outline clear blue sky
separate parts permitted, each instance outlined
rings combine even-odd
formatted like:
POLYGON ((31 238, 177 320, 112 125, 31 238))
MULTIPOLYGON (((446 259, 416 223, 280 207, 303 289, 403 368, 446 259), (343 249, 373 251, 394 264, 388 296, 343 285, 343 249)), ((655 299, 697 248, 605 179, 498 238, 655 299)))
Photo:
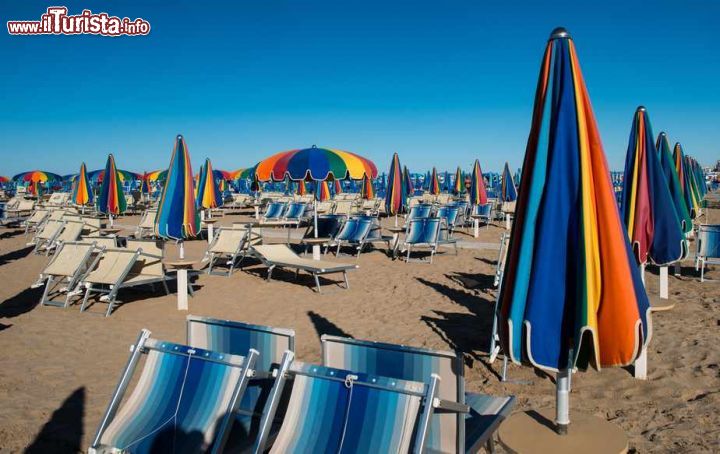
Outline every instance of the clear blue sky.
POLYGON ((354 151, 373 159, 381 169, 387 169, 392 152, 399 152, 402 163, 419 172, 435 164, 442 171, 460 165, 469 170, 476 157, 485 170, 501 170, 505 160, 517 168, 523 159, 539 65, 548 34, 555 26, 563 25, 573 34, 611 168, 622 169, 633 112, 638 104, 647 105, 655 132, 666 130, 672 142, 678 141, 704 164, 720 158, 720 26, 720 1, 663 1, 571 2, 391 1, 241 0, 232 2, 190 1, 41 2, 4 0, 0 9, 1 20, 37 20, 48 5, 63 4, 75 15, 84 9, 149 20, 153 29, 148 37, 46 36, 9 36, 3 24, 0 42, 0 174, 10 175, 37 167, 63 174, 75 172, 83 159, 90 169, 103 167, 108 152, 115 153, 119 168, 138 171, 167 167, 175 134, 185 134, 195 169, 207 155, 218 169, 245 167, 274 152, 315 144, 354 151))

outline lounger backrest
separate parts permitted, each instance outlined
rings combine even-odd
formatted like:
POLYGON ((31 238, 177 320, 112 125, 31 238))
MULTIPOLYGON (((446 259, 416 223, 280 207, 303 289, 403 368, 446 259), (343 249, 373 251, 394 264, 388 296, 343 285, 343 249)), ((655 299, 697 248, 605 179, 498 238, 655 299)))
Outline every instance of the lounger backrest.
POLYGON ((350 452, 363 453, 408 453, 413 445, 414 429, 419 418, 420 409, 427 387, 422 383, 358 374, 354 372, 295 362, 289 370, 294 377, 292 392, 282 426, 270 452, 275 453, 315 452, 320 453, 350 452))
POLYGON ((705 258, 720 258, 720 225, 700 225, 698 231, 698 238, 697 242, 698 246, 697 256, 705 258))
POLYGON ((283 202, 270 202, 267 206, 265 212, 263 216, 266 219, 275 219, 280 218, 283 214, 287 205, 283 202))
POLYGON ((157 213, 157 210, 149 209, 144 213, 142 218, 139 224, 139 228, 146 229, 154 229, 154 224, 157 213))
POLYGON ((439 235, 441 218, 418 218, 410 221, 407 228, 405 242, 411 244, 435 244, 439 235))
POLYGON ((135 250, 142 247, 143 253, 164 257, 164 244, 165 244, 162 240, 144 239, 127 239, 126 246, 128 249, 135 250))
MULTIPOLYGON (((227 429, 226 420, 232 413, 247 383, 247 368, 254 367, 255 353, 248 357, 219 353, 148 338, 139 350, 146 357, 143 368, 133 390, 125 400, 115 395, 103 421, 110 420, 106 427, 100 426, 93 448, 116 449, 123 452, 209 452, 215 442, 221 444, 227 429)), ((134 363, 128 366, 123 376, 133 375, 134 363)))
POLYGON ((353 204, 353 200, 337 200, 333 210, 333 214, 345 215, 349 215, 351 212, 353 204))
POLYGON ((151 276, 160 278, 165 276, 165 269, 161 259, 164 257, 164 245, 163 241, 147 240, 127 239, 127 249, 134 250, 142 249, 142 253, 135 262, 128 276, 130 277, 137 275, 151 276))
POLYGON ((23 211, 29 211, 33 209, 36 203, 32 200, 26 199, 21 199, 19 204, 18 206, 18 210, 23 211))
POLYGON ((238 228, 219 228, 217 234, 216 238, 209 247, 209 252, 224 254, 232 254, 238 251, 243 241, 247 236, 247 230, 238 228))
POLYGON ((493 206, 490 202, 485 204, 479 205, 474 205, 473 210, 473 214, 477 216, 489 217, 491 213, 492 207, 493 206))
MULTIPOLYGON (((257 371, 270 373, 278 367, 285 351, 295 351, 295 331, 287 329, 281 329, 232 321, 193 316, 187 316, 187 345, 221 353, 238 354, 254 349, 260 353, 256 365, 257 371)), ((250 383, 240 406, 240 410, 253 414, 260 414, 274 380, 269 379, 254 380, 250 383)))
POLYGON ((49 239, 55 237, 60 230, 63 226, 63 222, 59 220, 48 220, 44 225, 42 229, 36 235, 38 239, 49 239))
MULTIPOLYGON (((404 380, 418 381, 428 383, 433 373, 441 376, 437 396, 441 399, 464 404, 464 370, 461 356, 449 351, 440 351, 383 343, 351 339, 342 337, 323 335, 321 339, 322 347, 323 365, 331 368, 347 369, 372 375, 379 375, 404 380)), ((428 452, 457 452, 460 441, 465 439, 461 431, 464 426, 463 415, 450 413, 434 413, 426 445, 428 452)))
POLYGON ((430 217, 431 212, 432 208, 432 205, 426 204, 419 204, 412 207, 408 215, 408 220, 419 218, 425 218, 430 217))
POLYGON ((107 248, 102 254, 95 267, 92 272, 85 277, 85 281, 92 283, 107 284, 117 284, 123 276, 130 268, 134 263, 136 259, 136 251, 123 248, 107 248))
POLYGON ((91 251, 95 247, 90 243, 68 242, 60 245, 53 258, 43 270, 43 275, 62 276, 73 276, 78 269, 84 265, 91 251))
POLYGON ((85 243, 95 243, 97 247, 113 248, 117 247, 116 237, 100 236, 95 236, 89 235, 87 236, 81 236, 79 241, 85 243))
POLYGON ((66 221, 63 228, 62 232, 57 236, 57 241, 73 241, 77 240, 80 236, 82 232, 84 223, 76 221, 66 221))
POLYGON ((48 210, 40 209, 36 209, 33 213, 27 221, 27 222, 31 224, 35 224, 39 223, 45 219, 45 218, 48 214, 48 210))
POLYGON ((445 220, 446 224, 449 226, 454 226, 457 220, 459 212, 459 207, 455 206, 451 206, 447 205, 449 206, 444 206, 439 208, 437 213, 437 217, 445 220))
POLYGON ((307 206, 304 202, 291 202, 288 206, 284 216, 286 219, 293 220, 297 220, 303 217, 307 206))
POLYGON ((501 210, 502 211, 506 213, 514 213, 515 211, 516 201, 506 201, 502 203, 502 207, 501 210))
POLYGON ((335 237, 336 240, 347 241, 355 241, 355 236, 360 220, 359 218, 351 218, 342 224, 342 226, 335 237))

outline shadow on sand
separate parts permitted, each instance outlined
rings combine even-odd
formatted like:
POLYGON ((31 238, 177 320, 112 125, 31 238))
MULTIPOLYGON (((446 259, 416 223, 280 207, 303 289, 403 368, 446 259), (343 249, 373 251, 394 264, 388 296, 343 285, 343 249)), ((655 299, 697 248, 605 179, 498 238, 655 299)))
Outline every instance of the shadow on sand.
POLYGON ((353 338, 353 336, 346 332, 329 320, 313 311, 308 311, 307 314, 311 321, 319 337, 325 334, 335 336, 345 337, 349 338, 353 338))
POLYGON ((84 387, 80 387, 73 392, 51 416, 35 439, 24 452, 29 454, 52 453, 74 453, 84 451, 81 445, 83 433, 83 421, 85 409, 86 392, 84 387))

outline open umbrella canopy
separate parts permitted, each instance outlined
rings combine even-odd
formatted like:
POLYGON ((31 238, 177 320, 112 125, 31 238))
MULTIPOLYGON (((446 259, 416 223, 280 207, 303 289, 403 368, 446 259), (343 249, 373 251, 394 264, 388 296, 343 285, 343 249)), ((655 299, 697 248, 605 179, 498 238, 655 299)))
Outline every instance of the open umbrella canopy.
POLYGON ((658 137, 656 143, 656 147, 659 154, 660 164, 662 168, 676 214, 684 233, 690 232, 693 226, 691 217, 684 200, 677 172, 673 163, 672 153, 670 149, 669 142, 665 133, 661 132, 658 137))
POLYGON ((167 170, 156 170, 154 171, 148 172, 146 173, 147 181, 151 182, 160 181, 164 181, 167 177, 167 170))
MULTIPOLYGON (((143 175, 134 172, 123 170, 118 169, 116 172, 121 182, 139 180, 143 175)), ((88 172, 88 179, 93 183, 98 184, 103 183, 106 169, 99 169, 92 171, 88 172)), ((77 178, 77 175, 74 177, 77 178)))
POLYGON ((471 180, 470 199, 470 203, 473 205, 485 205, 487 202, 487 192, 485 187, 485 183, 479 161, 476 158, 473 168, 471 180))
POLYGON ((511 173, 509 167, 508 163, 506 161, 501 180, 501 200, 504 202, 511 202, 517 200, 517 190, 511 173))
POLYGON ((103 178, 102 185, 97 200, 97 209, 99 212, 111 215, 117 215, 125 212, 127 206, 122 187, 121 178, 116 167, 114 156, 110 154, 107 160, 106 166, 104 170, 104 175, 108 175, 108 178, 103 178))
POLYGON ((315 195, 315 199, 318 201, 326 201, 330 199, 330 190, 327 181, 323 180, 324 181, 317 182, 316 186, 315 195))
POLYGON ((536 90, 533 118, 523 168, 523 190, 519 195, 499 301, 501 337, 504 352, 515 362, 526 362, 545 370, 558 371, 581 367, 621 366, 633 363, 650 337, 649 303, 618 212, 606 160, 573 42, 564 29, 555 29, 547 45, 536 90))
POLYGON ((205 164, 202 166, 201 171, 198 176, 198 182, 196 198, 196 203, 199 208, 209 209, 218 207, 222 205, 222 198, 215 178, 210 159, 206 158, 205 164))
POLYGON ((83 162, 81 165, 79 173, 77 178, 73 185, 72 198, 72 202, 78 205, 83 205, 92 204, 93 200, 93 193, 91 189, 90 182, 88 177, 85 163, 83 162))
POLYGON ((23 172, 13 176, 12 180, 16 182, 28 182, 35 183, 42 182, 40 183, 51 182, 58 182, 62 180, 62 178, 60 175, 45 171, 39 170, 35 170, 31 171, 23 172))
POLYGON ((258 163, 256 167, 256 173, 259 181, 282 181, 287 177, 295 181, 302 180, 325 180, 331 177, 337 179, 349 178, 358 180, 365 177, 376 178, 378 174, 375 164, 370 160, 349 152, 335 149, 313 147, 309 148, 286 151, 275 154, 258 163))
POLYGON ((397 153, 394 152, 388 174, 388 184, 385 197, 385 211, 390 216, 399 214, 403 209, 405 205, 405 199, 407 195, 405 191, 403 179, 399 158, 397 153))
POLYGON ((364 199, 373 199, 375 196, 375 194, 373 186, 372 181, 369 176, 365 176, 362 180, 362 184, 360 192, 360 197, 364 199))
POLYGON ((662 265, 674 262, 681 259, 686 255, 685 236, 674 208, 671 197, 655 146, 654 136, 648 114, 644 107, 639 107, 635 113, 631 130, 626 158, 622 196, 621 214, 628 233, 636 260, 641 264, 646 263, 649 257, 656 264, 662 265))
POLYGON ((168 170, 166 182, 163 188, 155 221, 155 233, 160 237, 179 240, 195 237, 200 230, 200 217, 194 199, 194 185, 190 158, 186 143, 182 135, 177 135, 176 140, 168 170))
POLYGON ((432 172, 429 177, 429 193, 432 195, 436 195, 440 194, 440 185, 438 175, 435 167, 433 167, 432 172))
POLYGON ((0 184, 5 184, 10 182, 12 180, 9 177, 5 176, 0 176, 0 184))

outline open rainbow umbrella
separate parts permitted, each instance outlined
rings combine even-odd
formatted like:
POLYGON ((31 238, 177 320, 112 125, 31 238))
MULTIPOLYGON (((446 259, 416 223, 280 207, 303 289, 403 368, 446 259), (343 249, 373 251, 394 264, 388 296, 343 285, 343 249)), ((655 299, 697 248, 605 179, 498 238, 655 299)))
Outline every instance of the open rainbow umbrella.
POLYGON ((432 172, 429 178, 429 193, 432 195, 436 195, 440 194, 440 187, 438 175, 435 167, 433 167, 432 172))
POLYGON ((499 301, 500 334, 503 350, 512 362, 527 363, 544 370, 558 372, 557 430, 563 434, 569 423, 569 372, 576 368, 630 365, 637 359, 650 337, 650 312, 648 300, 619 215, 596 123, 573 43, 566 30, 558 28, 551 34, 542 62, 536 93, 532 124, 523 165, 523 190, 519 195, 499 301))
POLYGON ((372 181, 369 176, 365 176, 362 180, 362 184, 360 192, 360 197, 364 199, 373 199, 375 195, 373 186, 372 181))
POLYGON ((87 170, 84 161, 81 165, 78 177, 73 185, 72 200, 73 204, 84 206, 93 203, 93 194, 87 172, 87 170))
POLYGON ((471 205, 485 205, 487 202, 487 194, 481 168, 478 160, 476 158, 473 168, 471 180, 470 201, 471 205))
POLYGON ((504 202, 511 202, 517 200, 517 190, 511 173, 509 167, 508 163, 506 161, 501 180, 501 200, 504 202))
POLYGON ((324 181, 316 182, 315 199, 318 201, 326 201, 330 199, 330 192, 328 184, 326 180, 322 180, 324 181))
POLYGON ((394 153, 388 173, 388 184, 385 197, 385 210, 388 216, 398 215, 403 209, 405 205, 405 199, 406 195, 403 181, 403 177, 398 154, 394 153))
POLYGON ((313 147, 309 148, 292 150, 275 154, 257 164, 256 171, 259 181, 282 181, 287 177, 295 181, 306 180, 322 181, 331 178, 340 179, 349 178, 358 180, 365 177, 376 178, 378 173, 375 165, 372 161, 352 153, 335 149, 313 147))
POLYGON ((175 143, 165 184, 163 188, 155 221, 155 233, 161 237, 175 240, 180 242, 181 259, 184 255, 182 244, 182 240, 196 236, 200 230, 200 219, 195 203, 192 171, 189 153, 183 135, 178 135, 175 143))
POLYGON ((404 190, 406 197, 412 197, 414 193, 414 187, 413 180, 407 167, 404 165, 403 172, 403 184, 404 190))
MULTIPOLYGON (((121 182, 139 180, 142 176, 137 173, 125 170, 116 169, 116 173, 119 178, 121 182)), ((106 169, 100 169, 88 172, 87 176, 90 181, 95 184, 99 184, 103 183, 106 169)), ((77 178, 77 175, 74 177, 77 178)))
POLYGON ((104 171, 108 178, 104 178, 99 193, 97 200, 97 210, 102 213, 108 214, 112 224, 112 216, 124 213, 127 207, 122 187, 121 178, 117 171, 114 157, 111 153, 108 157, 104 171))
POLYGON ((457 195, 459 195, 465 192, 464 178, 461 170, 459 166, 458 165, 455 175, 455 179, 453 188, 453 192, 457 195))
POLYGON ((12 180, 16 182, 33 183, 58 182, 62 180, 62 178, 60 175, 45 171, 37 170, 23 172, 13 176, 12 180))
POLYGON ((649 117, 645 108, 641 106, 635 111, 626 158, 622 196, 621 214, 628 233, 636 260, 640 264, 645 264, 649 258, 658 265, 665 265, 682 259, 686 254, 685 239, 680 222, 673 206, 672 198, 665 178, 655 146, 655 142, 649 117))
POLYGON ((656 147, 659 154, 660 164, 662 168, 675 211, 683 231, 686 234, 692 230, 692 220, 686 204, 683 198, 682 189, 679 182, 678 175, 673 163, 672 153, 670 150, 669 142, 665 133, 661 132, 658 137, 656 143, 656 147))
POLYGON ((0 176, 0 184, 5 184, 10 182, 11 181, 9 177, 5 176, 0 176))
POLYGON ((149 177, 147 172, 145 172, 142 177, 141 184, 141 193, 144 194, 149 194, 150 192, 150 182, 149 177))
POLYGON ((218 187, 215 180, 210 159, 206 157, 206 160, 200 171, 196 198, 196 203, 198 208, 209 209, 216 208, 222 205, 223 201, 218 187))

